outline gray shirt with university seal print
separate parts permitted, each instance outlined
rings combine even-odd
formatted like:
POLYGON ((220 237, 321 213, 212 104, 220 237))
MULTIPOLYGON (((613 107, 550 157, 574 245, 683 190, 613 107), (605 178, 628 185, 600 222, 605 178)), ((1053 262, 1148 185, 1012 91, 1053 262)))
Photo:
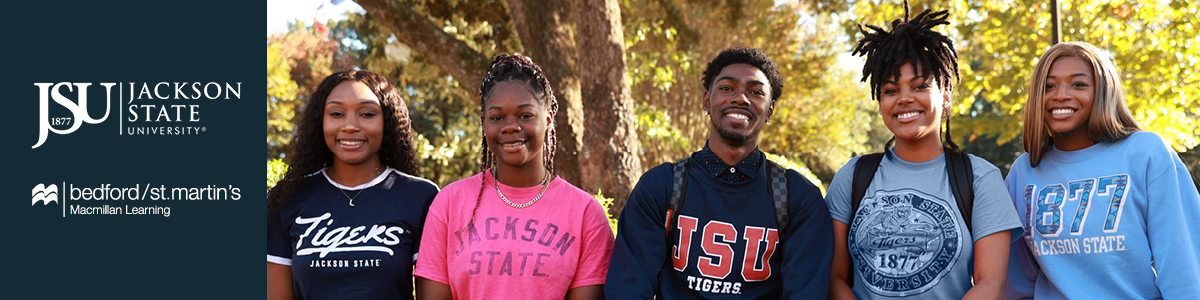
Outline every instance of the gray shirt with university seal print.
MULTIPOLYGON (((969 235, 951 190, 944 155, 927 162, 917 163, 908 162, 893 154, 884 158, 866 192, 850 228, 847 247, 853 261, 853 292, 858 299, 888 299, 910 297, 925 299, 961 299, 972 286, 973 243, 980 238, 1005 230, 1014 230, 1012 237, 1020 237, 1021 225, 998 169, 983 159, 970 154, 974 177, 973 232, 969 235)), ((838 171, 831 183, 825 199, 833 220, 848 223, 851 215, 851 201, 854 166, 860 157, 854 157, 838 171)))

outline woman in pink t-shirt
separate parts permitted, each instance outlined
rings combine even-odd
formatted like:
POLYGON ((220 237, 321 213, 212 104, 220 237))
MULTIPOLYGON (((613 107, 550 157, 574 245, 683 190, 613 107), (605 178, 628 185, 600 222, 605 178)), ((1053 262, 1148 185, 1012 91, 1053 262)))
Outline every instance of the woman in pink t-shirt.
POLYGON ((603 209, 592 196, 553 174, 553 155, 556 145, 554 122, 557 103, 550 86, 540 67, 525 56, 500 54, 494 60, 480 87, 481 116, 483 135, 481 173, 446 186, 435 198, 426 221, 415 271, 418 297, 424 299, 601 299, 614 238, 603 209))

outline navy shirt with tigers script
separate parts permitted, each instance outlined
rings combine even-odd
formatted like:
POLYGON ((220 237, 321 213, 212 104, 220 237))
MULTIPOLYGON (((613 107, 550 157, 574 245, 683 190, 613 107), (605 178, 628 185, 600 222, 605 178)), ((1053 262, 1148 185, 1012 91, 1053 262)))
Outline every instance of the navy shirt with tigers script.
POLYGON ((299 299, 412 299, 412 270, 416 259, 425 217, 439 189, 431 182, 390 168, 367 184, 348 188, 329 179, 323 170, 303 178, 307 182, 285 206, 269 220, 267 227, 267 262, 291 266, 295 296, 299 299), (349 205, 352 196, 354 206, 349 205))
POLYGON ((734 183, 719 174, 710 174, 700 157, 703 151, 692 154, 690 161, 686 198, 678 213, 672 241, 667 241, 664 223, 673 181, 672 163, 665 163, 650 170, 640 178, 619 218, 618 233, 605 286, 605 295, 610 299, 788 299, 823 299, 827 296, 833 252, 832 223, 820 190, 796 171, 788 170, 788 202, 790 223, 786 238, 780 236, 775 218, 766 168, 734 164, 738 171, 754 172, 743 181, 734 183))

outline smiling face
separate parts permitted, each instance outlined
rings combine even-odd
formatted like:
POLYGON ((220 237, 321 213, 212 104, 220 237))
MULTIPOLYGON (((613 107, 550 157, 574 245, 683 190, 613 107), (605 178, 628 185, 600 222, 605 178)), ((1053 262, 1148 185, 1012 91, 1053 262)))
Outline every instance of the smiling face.
POLYGON ((712 125, 710 129, 716 132, 722 140, 736 144, 752 141, 756 142, 763 126, 773 113, 773 103, 768 79, 761 70, 750 65, 744 64, 732 64, 723 68, 717 77, 709 91, 705 92, 704 109, 708 113, 712 125))
POLYGON ((927 72, 921 77, 916 76, 912 62, 901 65, 899 79, 889 76, 880 89, 879 110, 886 126, 896 137, 898 145, 902 143, 917 143, 936 140, 940 148, 940 126, 944 112, 949 106, 949 96, 941 90, 927 72))
POLYGON ((537 101, 524 83, 513 81, 497 83, 486 100, 485 107, 484 130, 488 147, 496 155, 497 163, 513 167, 533 166, 542 169, 546 131, 552 118, 545 107, 537 101))
POLYGON ((326 144, 335 157, 334 165, 357 165, 364 164, 381 165, 378 152, 383 142, 383 125, 382 109, 378 98, 365 84, 355 81, 344 81, 334 88, 326 99, 323 115, 323 131, 326 144))
POLYGON ((1094 144, 1089 135, 1088 123, 1090 118, 1095 93, 1094 72, 1088 63, 1076 57, 1061 57, 1053 62, 1047 74, 1042 101, 1046 123, 1052 132, 1052 136, 1055 146, 1061 150, 1078 150, 1094 144))

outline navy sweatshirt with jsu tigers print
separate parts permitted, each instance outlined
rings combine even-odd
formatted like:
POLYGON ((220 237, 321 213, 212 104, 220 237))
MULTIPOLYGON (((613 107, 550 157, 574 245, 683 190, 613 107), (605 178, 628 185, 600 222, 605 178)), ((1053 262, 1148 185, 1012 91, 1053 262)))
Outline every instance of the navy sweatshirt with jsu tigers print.
POLYGON ((609 299, 704 299, 823 299, 827 296, 834 241, 830 216, 819 189, 793 169, 787 171, 790 226, 786 237, 781 237, 775 219, 766 167, 759 167, 749 181, 731 183, 709 174, 698 160, 698 151, 690 160, 686 197, 677 215, 672 240, 668 244, 665 223, 672 183, 672 163, 666 163, 652 169, 641 177, 619 218, 618 232, 604 292, 609 299))

